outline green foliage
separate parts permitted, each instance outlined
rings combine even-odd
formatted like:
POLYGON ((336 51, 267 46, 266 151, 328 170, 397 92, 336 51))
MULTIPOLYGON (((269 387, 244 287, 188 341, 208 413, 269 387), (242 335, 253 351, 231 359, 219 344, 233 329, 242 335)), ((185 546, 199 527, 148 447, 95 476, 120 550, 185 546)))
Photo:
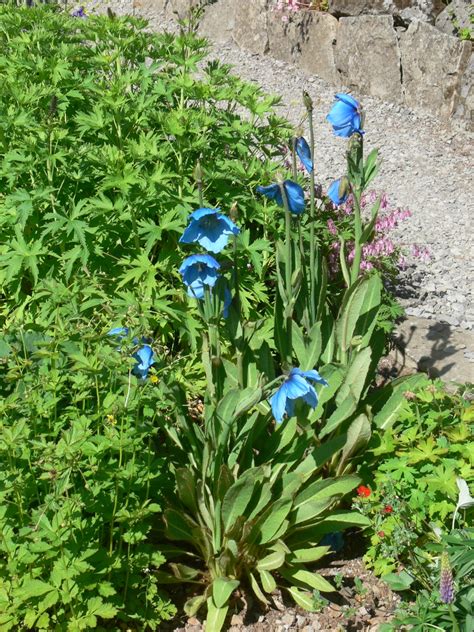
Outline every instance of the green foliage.
MULTIPOLYGON (((461 391, 456 394, 449 393, 441 382, 431 382, 425 379, 414 391, 406 391, 393 424, 375 435, 360 470, 362 476, 373 490, 370 498, 358 500, 359 509, 372 520, 371 543, 365 558, 378 574, 390 573, 402 564, 410 568, 417 559, 423 567, 430 563, 430 557, 425 550, 425 545, 433 536, 433 527, 450 530, 459 492, 456 479, 462 477, 470 486, 474 483, 472 427, 473 417, 472 405, 461 391)), ((457 514, 459 526, 468 524, 473 510, 468 508, 457 514)))
MULTIPOLYGON (((269 302, 259 253, 265 249, 266 237, 276 225, 274 218, 261 213, 261 204, 254 199, 254 188, 270 167, 260 159, 276 154, 274 147, 290 132, 287 124, 271 113, 277 99, 264 96, 258 87, 243 82, 229 74, 229 68, 214 61, 204 62, 207 50, 205 41, 185 29, 179 36, 146 33, 146 23, 140 19, 91 16, 81 21, 49 6, 32 9, 0 6, 0 70, 3 78, 0 93, 0 228, 3 238, 0 247, 0 291, 10 313, 26 309, 35 317, 54 281, 59 292, 81 277, 111 296, 118 291, 135 293, 139 301, 153 305, 155 325, 168 340, 178 332, 196 344, 196 319, 182 305, 183 292, 172 290, 180 260, 176 246, 189 212, 198 204, 198 190, 192 173, 199 158, 204 172, 204 204, 213 206, 237 204, 240 217, 252 229, 252 245, 241 242, 243 299, 249 313, 269 302), (246 270, 249 259, 254 269, 246 270)), ((127 310, 119 299, 113 306, 117 317, 127 310)))
POLYGON ((469 529, 454 531, 451 535, 443 537, 441 541, 429 547, 432 555, 437 557, 437 564, 431 569, 430 585, 413 595, 414 599, 403 603, 397 611, 394 621, 381 628, 382 632, 393 632, 406 627, 415 632, 423 632, 428 629, 449 630, 456 632, 470 632, 474 627, 474 529, 469 529), (440 594, 440 571, 439 556, 440 552, 445 552, 448 556, 453 578, 454 596, 452 604, 443 603, 440 594))
POLYGON ((55 324, 50 330, 20 329, 3 337, 0 346, 0 591, 0 629, 5 630, 27 629, 44 630, 92 630, 112 618, 141 628, 159 629, 159 623, 174 614, 174 608, 160 590, 155 573, 165 560, 158 547, 150 543, 150 533, 160 511, 162 492, 168 477, 164 458, 156 453, 159 440, 156 420, 165 406, 159 384, 140 384, 136 378, 121 371, 131 349, 127 345, 120 351, 89 322, 74 320, 69 323, 58 315, 55 324))

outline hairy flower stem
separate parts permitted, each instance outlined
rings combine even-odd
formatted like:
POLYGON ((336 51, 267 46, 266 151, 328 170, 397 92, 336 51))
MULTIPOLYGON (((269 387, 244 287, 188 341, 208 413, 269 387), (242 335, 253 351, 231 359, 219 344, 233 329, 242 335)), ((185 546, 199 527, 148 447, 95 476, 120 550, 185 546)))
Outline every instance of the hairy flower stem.
POLYGON ((292 142, 292 164, 293 178, 296 182, 297 176, 297 160, 296 145, 296 141, 297 141, 296 137, 293 137, 292 142))
POLYGON ((284 302, 285 308, 286 330, 287 339, 286 344, 286 356, 285 360, 286 368, 289 369, 292 365, 292 316, 294 303, 293 299, 292 284, 293 245, 291 235, 291 213, 285 189, 283 183, 279 183, 283 203, 285 210, 285 282, 286 296, 284 302))
POLYGON ((314 157, 315 140, 314 137, 313 112, 312 102, 307 103, 308 120, 310 140, 309 144, 311 152, 311 158, 313 162, 313 168, 310 173, 310 275, 310 311, 309 309, 311 327, 316 322, 317 316, 317 305, 318 301, 316 297, 316 282, 320 272, 316 265, 316 256, 318 248, 318 244, 315 235, 315 180, 314 157))
POLYGON ((360 272, 360 268, 362 251, 362 245, 361 241, 362 233, 361 204, 360 205, 361 193, 359 188, 355 189, 351 184, 354 202, 354 214, 353 212, 354 220, 354 258, 351 270, 351 284, 354 284, 357 280, 360 272))

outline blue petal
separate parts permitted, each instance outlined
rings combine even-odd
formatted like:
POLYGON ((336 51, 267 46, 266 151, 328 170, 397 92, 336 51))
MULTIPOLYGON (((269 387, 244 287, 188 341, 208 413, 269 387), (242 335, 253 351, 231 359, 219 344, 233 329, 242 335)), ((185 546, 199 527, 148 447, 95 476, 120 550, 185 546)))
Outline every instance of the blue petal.
POLYGON ((129 332, 129 329, 125 327, 117 327, 112 329, 106 334, 109 336, 118 336, 123 337, 128 336, 129 332))
POLYGON ((335 205, 338 206, 344 203, 348 196, 349 192, 347 191, 344 195, 340 197, 339 194, 341 180, 340 178, 331 183, 328 189, 327 194, 328 196, 335 205))
POLYGON ((289 418, 293 417, 295 413, 295 400, 287 399, 286 402, 286 408, 285 406, 286 413, 288 417, 289 418))
POLYGON ((257 186, 256 191, 261 194, 265 195, 268 198, 274 200, 281 206, 283 205, 282 197, 280 187, 278 184, 273 184, 266 186, 257 186))
POLYGON ((197 241, 204 249, 216 254, 222 251, 226 246, 228 242, 228 235, 221 232, 217 237, 213 234, 211 234, 202 235, 197 241))
POLYGON ((286 383, 284 383, 275 393, 271 398, 270 401, 273 416, 277 423, 281 423, 282 422, 286 407, 287 396, 286 391, 286 383))
POLYGON ((192 243, 197 240, 200 233, 199 229, 199 225, 197 221, 192 220, 191 222, 185 230, 182 236, 180 237, 179 242, 184 243, 192 243))
POLYGON ((288 203, 290 211, 295 214, 300 214, 305 210, 304 191, 300 185, 290 180, 286 180, 284 183, 285 190, 287 195, 288 203))
POLYGON ((213 268, 217 270, 220 268, 220 264, 210 255, 204 254, 196 254, 188 257, 183 261, 178 271, 182 274, 188 269, 198 264, 202 264, 208 267, 213 268))
POLYGON ((317 394, 313 386, 312 386, 308 384, 309 389, 306 394, 302 397, 305 402, 312 408, 314 408, 317 406, 318 400, 317 394))
POLYGON ((193 283, 188 285, 187 294, 189 297, 198 299, 199 300, 203 299, 204 295, 204 284, 200 279, 196 279, 193 283))
POLYGON ((357 110, 358 110, 360 106, 358 101, 351 96, 351 95, 343 93, 336 93, 336 98, 357 110))
POLYGON ((313 380, 317 382, 327 386, 329 384, 328 383, 324 378, 320 376, 319 372, 316 370, 308 370, 308 371, 301 372, 303 376, 308 379, 313 380))
POLYGON ((149 345, 145 345, 139 349, 132 357, 137 360, 137 364, 133 369, 133 373, 144 379, 147 377, 149 368, 154 364, 153 355, 153 350, 149 345))
POLYGON ((296 399, 306 394, 311 387, 309 383, 300 375, 293 375, 286 380, 287 394, 288 398, 292 399, 296 399))
POLYGON ((214 215, 218 214, 220 210, 219 208, 214 209, 210 208, 204 208, 204 207, 196 210, 192 213, 190 214, 189 219, 199 220, 205 216, 214 215))
POLYGON ((305 138, 301 137, 296 139, 295 147, 296 151, 301 161, 308 172, 311 173, 313 170, 313 163, 311 155, 311 151, 309 146, 305 138))
POLYGON ((221 222, 224 222, 225 226, 226 224, 225 230, 232 234, 236 235, 240 233, 240 228, 236 226, 232 220, 226 216, 221 214, 219 218, 221 222))

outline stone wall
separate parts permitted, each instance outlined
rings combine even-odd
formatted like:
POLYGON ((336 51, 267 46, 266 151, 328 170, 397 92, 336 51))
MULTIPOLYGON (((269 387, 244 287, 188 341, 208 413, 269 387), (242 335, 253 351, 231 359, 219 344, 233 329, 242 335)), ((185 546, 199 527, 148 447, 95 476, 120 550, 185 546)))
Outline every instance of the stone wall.
MULTIPOLYGON (((390 102, 403 103, 416 110, 425 110, 442 119, 461 118, 474 130, 474 105, 472 44, 450 33, 442 16, 447 11, 442 0, 329 0, 329 12, 303 11, 288 15, 286 22, 273 9, 273 0, 121 0, 122 7, 131 6, 130 12, 150 18, 157 24, 157 16, 172 18, 177 14, 184 16, 191 6, 205 5, 200 28, 202 34, 217 42, 233 41, 241 48, 291 63, 327 81, 337 89, 348 89, 357 94, 368 94, 390 102), (436 22, 443 25, 443 31, 436 27, 436 22)), ((455 0, 453 4, 468 3, 464 0, 455 0)))

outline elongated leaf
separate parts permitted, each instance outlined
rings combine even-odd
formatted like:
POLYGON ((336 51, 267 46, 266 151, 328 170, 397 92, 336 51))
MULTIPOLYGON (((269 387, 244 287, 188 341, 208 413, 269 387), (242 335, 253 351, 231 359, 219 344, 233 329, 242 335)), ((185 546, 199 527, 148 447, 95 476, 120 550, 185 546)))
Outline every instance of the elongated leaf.
POLYGON ((176 470, 175 476, 178 493, 178 495, 182 503, 190 510, 195 511, 197 506, 196 497, 196 481, 195 476, 188 468, 180 468, 176 470))
POLYGON ((293 502, 291 498, 282 498, 271 504, 267 509, 259 520, 255 524, 249 537, 249 541, 255 541, 260 544, 264 544, 274 539, 289 513, 292 507, 293 502))
POLYGON ((291 524, 295 525, 312 520, 323 513, 336 502, 337 497, 330 497, 324 499, 306 502, 292 512, 290 516, 291 524))
POLYGON ((340 477, 318 480, 309 485, 295 498, 294 503, 295 508, 296 508, 310 501, 321 500, 330 497, 344 495, 351 491, 359 484, 360 480, 358 476, 352 475, 340 477))
POLYGON ((198 525, 188 517, 185 518, 182 513, 180 513, 175 510, 167 509, 164 514, 164 519, 166 526, 166 533, 168 538, 172 540, 180 540, 192 542, 194 543, 194 538, 192 534, 192 529, 198 525))
POLYGON ((341 455, 339 459, 337 473, 340 474, 344 471, 344 466, 349 459, 360 451, 365 446, 366 446, 371 436, 371 425, 368 418, 365 414, 361 414, 353 420, 347 432, 347 439, 341 455))
POLYGON ((267 571, 274 570, 280 568, 284 564, 285 560, 285 553, 282 551, 276 551, 263 558, 258 562, 256 567, 258 571, 267 571))
POLYGON ((297 582, 310 588, 324 592, 334 592, 335 588, 319 574, 310 572, 305 569, 295 568, 285 568, 280 571, 284 578, 293 583, 297 582))
POLYGON ((330 417, 318 436, 320 440, 335 430, 347 419, 355 412, 358 403, 350 393, 342 404, 338 407, 330 417))
POLYGON ((213 581, 212 586, 212 591, 213 601, 217 608, 222 608, 226 607, 227 603, 235 589, 239 586, 240 582, 237 580, 233 580, 226 577, 218 577, 213 581))
POLYGON ((263 589, 266 593, 272 593, 276 588, 276 582, 272 574, 265 570, 261 570, 263 571, 259 571, 259 575, 261 584, 263 589))
POLYGON ((288 559, 289 563, 297 562, 298 563, 308 563, 317 561, 326 555, 330 550, 330 546, 321 546, 317 547, 298 549, 293 550, 288 559))
POLYGON ((293 586, 286 589, 289 593, 297 605, 307 611, 311 612, 315 612, 316 610, 312 594, 306 591, 303 591, 293 586))
POLYGON ((342 405, 345 399, 351 394, 356 402, 360 400, 367 377, 371 362, 372 350, 368 347, 354 355, 348 368, 342 384, 336 396, 336 402, 338 406, 342 405))
POLYGON ((297 467, 294 471, 303 474, 306 480, 318 472, 344 445, 346 439, 344 435, 341 435, 324 442, 317 448, 312 451, 297 467))
POLYGON ((228 609, 228 605, 219 609, 215 604, 212 597, 207 598, 207 607, 208 609, 206 621, 206 630, 214 632, 220 632, 225 622, 226 617, 228 609))
POLYGON ((224 532, 227 532, 232 526, 238 517, 245 515, 245 511, 252 497, 254 490, 254 486, 258 479, 252 484, 248 477, 242 477, 235 482, 228 490, 225 495, 222 504, 222 519, 224 527, 224 532))
POLYGON ((268 606, 270 602, 268 600, 265 596, 255 577, 252 573, 249 573, 250 584, 253 591, 255 595, 259 601, 268 606))
POLYGON ((201 595, 190 598, 186 601, 184 605, 184 610, 186 614, 190 617, 195 616, 199 610, 206 601, 205 595, 201 595))

